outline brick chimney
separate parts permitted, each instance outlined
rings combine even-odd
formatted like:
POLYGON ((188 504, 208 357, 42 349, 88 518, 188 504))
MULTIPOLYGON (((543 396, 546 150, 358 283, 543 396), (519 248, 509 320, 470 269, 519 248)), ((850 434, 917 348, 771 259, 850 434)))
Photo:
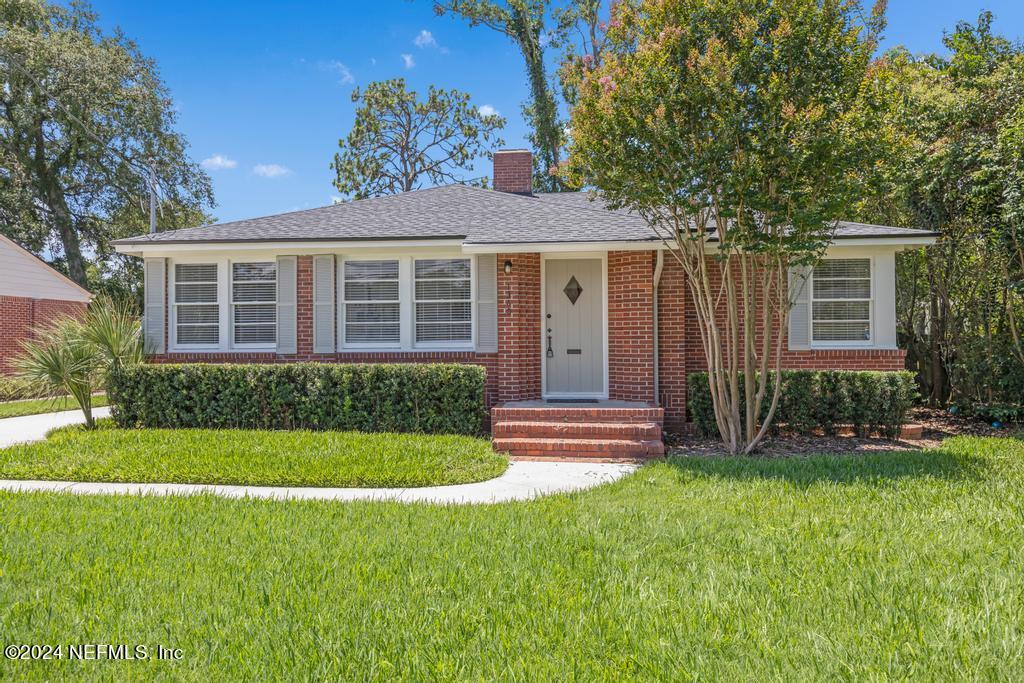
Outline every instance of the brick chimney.
POLYGON ((526 195, 532 194, 532 156, 530 151, 521 149, 502 150, 495 153, 493 159, 493 186, 495 190, 510 193, 526 195))

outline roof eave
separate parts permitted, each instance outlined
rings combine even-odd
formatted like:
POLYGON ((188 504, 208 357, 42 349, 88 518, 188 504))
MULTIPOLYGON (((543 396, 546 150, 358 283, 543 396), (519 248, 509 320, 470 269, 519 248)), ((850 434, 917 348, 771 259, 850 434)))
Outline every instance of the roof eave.
POLYGON ((156 240, 138 241, 122 240, 112 243, 118 253, 132 255, 170 251, 178 252, 201 251, 243 251, 285 249, 290 251, 335 249, 407 247, 441 247, 462 246, 464 237, 421 237, 397 237, 362 238, 356 239, 320 238, 221 240, 156 240))

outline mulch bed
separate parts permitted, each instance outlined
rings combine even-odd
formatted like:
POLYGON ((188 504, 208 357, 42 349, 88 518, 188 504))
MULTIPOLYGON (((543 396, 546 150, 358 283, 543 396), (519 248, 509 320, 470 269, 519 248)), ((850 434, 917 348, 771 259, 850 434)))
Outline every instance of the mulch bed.
MULTIPOLYGON (((756 454, 762 457, 805 456, 814 454, 831 453, 847 454, 906 451, 937 447, 944 439, 959 435, 982 436, 1006 436, 1013 433, 1013 429, 996 429, 983 422, 958 415, 952 415, 945 410, 921 407, 913 409, 908 420, 908 424, 919 424, 923 426, 922 438, 915 440, 894 440, 875 438, 783 435, 767 438, 756 454)), ((720 439, 666 432, 665 439, 668 456, 715 456, 728 455, 720 439)))

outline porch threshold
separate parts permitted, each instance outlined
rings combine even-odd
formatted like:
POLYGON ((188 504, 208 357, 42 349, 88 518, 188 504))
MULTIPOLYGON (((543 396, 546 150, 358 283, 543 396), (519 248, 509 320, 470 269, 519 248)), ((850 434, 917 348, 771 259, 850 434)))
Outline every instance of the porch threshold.
POLYGON ((552 400, 539 399, 533 400, 512 401, 500 404, 496 407, 503 408, 598 408, 654 408, 650 403, 632 401, 600 399, 596 400, 591 399, 575 401, 568 399, 556 399, 552 400))

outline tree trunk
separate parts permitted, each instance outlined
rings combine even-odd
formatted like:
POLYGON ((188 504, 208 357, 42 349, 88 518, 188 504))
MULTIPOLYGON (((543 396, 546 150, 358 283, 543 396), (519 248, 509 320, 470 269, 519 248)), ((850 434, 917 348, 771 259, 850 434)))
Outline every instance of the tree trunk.
POLYGON ((54 182, 47 182, 45 187, 47 204, 61 240, 70 278, 86 289, 88 284, 79 236, 75 229, 74 222, 61 190, 54 182))

